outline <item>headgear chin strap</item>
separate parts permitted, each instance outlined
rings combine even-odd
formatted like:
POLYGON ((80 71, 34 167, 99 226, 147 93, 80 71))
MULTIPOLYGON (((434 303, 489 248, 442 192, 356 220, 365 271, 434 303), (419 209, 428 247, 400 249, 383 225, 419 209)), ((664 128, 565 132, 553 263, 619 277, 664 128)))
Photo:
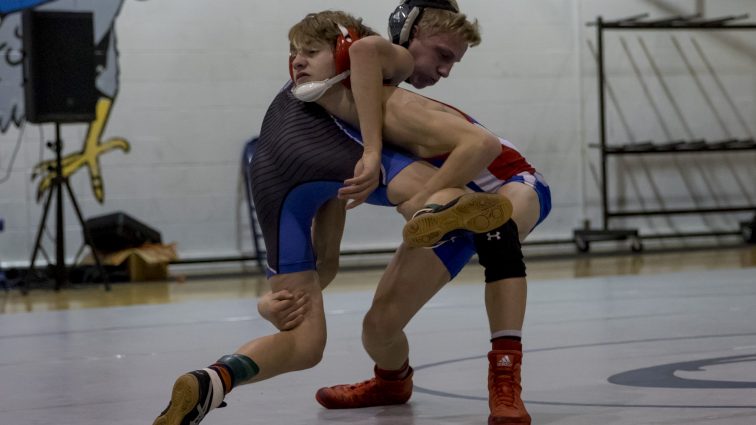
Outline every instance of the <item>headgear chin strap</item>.
POLYGON ((291 91, 294 97, 303 102, 313 102, 317 100, 321 97, 334 85, 345 80, 349 77, 351 70, 347 70, 329 79, 319 81, 309 82, 294 86, 291 91))
POLYGON ((426 8, 432 8, 446 10, 457 13, 460 11, 447 0, 403 0, 390 15, 388 25, 388 33, 393 43, 404 47, 408 47, 412 33, 412 28, 418 20, 422 12, 426 8))

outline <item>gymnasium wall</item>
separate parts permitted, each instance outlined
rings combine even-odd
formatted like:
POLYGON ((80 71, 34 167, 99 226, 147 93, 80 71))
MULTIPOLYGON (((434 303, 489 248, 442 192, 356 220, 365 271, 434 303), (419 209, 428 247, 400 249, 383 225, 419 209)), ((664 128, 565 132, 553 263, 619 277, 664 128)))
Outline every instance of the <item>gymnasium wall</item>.
MULTIPOLYGON (((58 1, 40 7, 80 10, 96 9, 113 17, 101 20, 100 37, 110 39, 111 55, 97 86, 113 105, 99 142, 126 140, 129 150, 113 149, 97 156, 104 189, 101 203, 97 198, 86 166, 72 174, 71 183, 86 218, 121 210, 161 231, 165 242, 176 242, 181 258, 206 258, 245 255, 252 251, 240 166, 243 144, 258 133, 266 108, 287 78, 287 29, 308 12, 323 9, 342 9, 365 18, 365 22, 385 34, 386 19, 396 0, 361 2, 348 1, 146 0, 58 1)), ((568 0, 460 0, 463 11, 480 21, 484 43, 469 50, 463 62, 455 66, 452 77, 421 93, 461 107, 499 135, 513 142, 547 178, 554 196, 552 215, 531 235, 532 240, 566 239, 588 219, 593 226, 600 225, 597 151, 588 147, 598 141, 597 82, 591 46, 595 46, 594 28, 585 26, 598 15, 610 20, 646 12, 655 17, 692 13, 702 7, 707 17, 748 13, 756 18, 756 2, 745 0, 718 1, 568 0)), ((626 143, 694 136, 714 140, 728 137, 753 137, 756 127, 756 31, 724 33, 611 33, 607 38, 607 75, 615 99, 607 103, 609 141, 626 143), (669 100, 648 58, 653 58, 675 102, 669 100), (672 34, 694 68, 692 75, 672 39, 672 34), (711 75, 703 58, 711 63, 717 74, 711 75)), ((611 163, 611 204, 620 207, 677 207, 755 203, 756 153, 614 159, 611 163)), ((4 266, 27 263, 43 208, 36 198, 41 177, 31 180, 32 168, 53 155, 42 143, 53 136, 53 125, 22 124, 17 106, 21 79, 7 59, 0 67, 0 212, 6 230, 0 234, 0 260, 4 266)), ((394 247, 400 239, 402 220, 391 209, 363 206, 349 213, 342 250, 394 247)), ((622 223, 650 231, 735 229, 734 223, 749 216, 741 215, 637 219, 622 223)), ((88 125, 63 125, 64 154, 84 149, 88 125)), ((81 244, 81 229, 68 202, 66 206, 66 253, 72 258, 81 244)), ((0 24, 0 44, 5 58, 19 41, 13 26, 14 13, 8 13, 0 24)), ((54 235, 52 217, 47 226, 54 235)))

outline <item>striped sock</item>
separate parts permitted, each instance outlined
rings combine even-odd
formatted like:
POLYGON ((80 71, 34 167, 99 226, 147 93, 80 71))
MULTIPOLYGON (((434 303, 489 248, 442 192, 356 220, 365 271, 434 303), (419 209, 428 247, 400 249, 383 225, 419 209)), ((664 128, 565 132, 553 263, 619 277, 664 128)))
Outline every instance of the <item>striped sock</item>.
MULTIPOLYGON (((217 379, 219 379, 223 387, 224 391, 224 395, 229 393, 234 386, 234 382, 232 372, 228 366, 219 362, 217 362, 207 367, 212 371, 216 372, 217 379)), ((216 378, 210 373, 211 379, 216 378)))
POLYGON ((235 353, 236 354, 226 355, 217 360, 210 368, 216 371, 223 383, 225 393, 230 392, 234 387, 247 383, 259 373, 259 366, 250 358, 246 355, 235 353))

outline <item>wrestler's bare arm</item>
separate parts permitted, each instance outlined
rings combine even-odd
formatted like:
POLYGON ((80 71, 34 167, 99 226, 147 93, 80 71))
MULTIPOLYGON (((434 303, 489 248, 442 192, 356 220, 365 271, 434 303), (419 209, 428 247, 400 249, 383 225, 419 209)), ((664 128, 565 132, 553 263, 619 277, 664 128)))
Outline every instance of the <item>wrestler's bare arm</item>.
POLYGON ((384 83, 397 84, 410 76, 415 64, 409 51, 402 47, 398 46, 379 36, 369 36, 356 41, 349 49, 351 68, 351 88, 360 124, 360 128, 366 152, 376 152, 380 154, 382 144, 383 104, 376 99, 382 99, 384 83))
POLYGON ((501 153, 501 145, 499 139, 484 128, 471 123, 454 111, 450 111, 442 105, 405 90, 387 88, 385 102, 384 135, 387 140, 421 157, 428 157, 449 153, 448 157, 439 170, 424 184, 424 191, 429 195, 445 188, 462 187, 471 181, 501 153))
POLYGON ((347 207, 352 208, 362 203, 377 186, 380 174, 380 165, 383 136, 382 135, 383 111, 382 104, 376 99, 381 99, 383 83, 397 84, 410 76, 414 67, 414 61, 409 51, 402 47, 398 46, 379 36, 369 36, 356 41, 349 49, 351 68, 351 87, 356 109, 359 119, 364 148, 362 159, 356 168, 354 177, 345 181, 345 187, 338 193, 341 199, 352 199, 347 207))

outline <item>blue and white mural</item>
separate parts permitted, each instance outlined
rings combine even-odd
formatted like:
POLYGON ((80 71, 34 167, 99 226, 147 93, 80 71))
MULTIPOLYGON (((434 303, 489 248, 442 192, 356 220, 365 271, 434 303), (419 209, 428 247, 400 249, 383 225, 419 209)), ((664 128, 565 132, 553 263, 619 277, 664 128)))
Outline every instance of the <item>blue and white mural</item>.
MULTIPOLYGON (((70 176, 83 167, 89 171, 91 185, 95 198, 101 203, 105 200, 105 194, 99 156, 116 148, 128 153, 131 146, 125 138, 113 138, 103 141, 102 137, 119 90, 119 73, 118 54, 114 24, 123 4, 124 0, 53 0, 0 0, 0 133, 5 133, 13 126, 21 126, 24 121, 24 99, 22 65, 23 60, 21 12, 25 9, 83 12, 93 12, 95 41, 98 50, 105 53, 98 61, 96 73, 96 88, 98 95, 95 120, 90 123, 80 151, 63 155, 63 176, 70 176)), ((52 161, 43 161, 33 167, 32 179, 39 179, 37 190, 37 200, 41 199, 53 180, 55 171, 50 171, 52 161)))

